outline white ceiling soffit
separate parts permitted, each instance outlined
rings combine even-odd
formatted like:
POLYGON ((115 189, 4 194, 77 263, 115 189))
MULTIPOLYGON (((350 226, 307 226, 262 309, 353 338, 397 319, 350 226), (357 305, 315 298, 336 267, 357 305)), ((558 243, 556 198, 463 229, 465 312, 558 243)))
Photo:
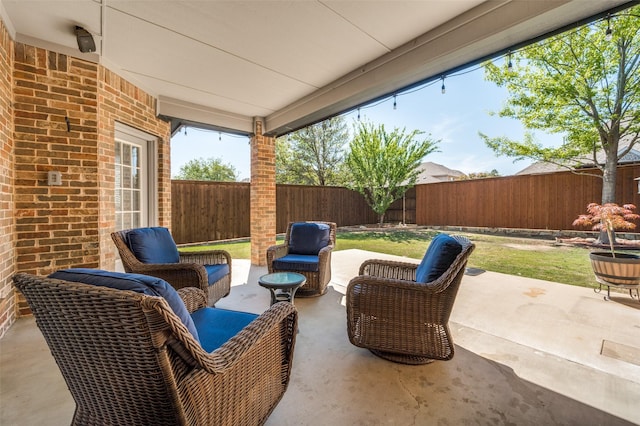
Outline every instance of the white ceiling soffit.
POLYGON ((101 14, 101 4, 92 0, 71 0, 63 1, 43 0, 39 1, 23 0, 0 0, 0 14, 11 35, 16 41, 91 60, 97 62, 100 54, 101 14), (84 54, 79 51, 74 30, 76 25, 84 28, 91 32, 96 43, 96 53, 84 54))
POLYGON ((623 4, 626 0, 355 0, 230 1, 34 0, 0 0, 0 14, 15 40, 21 42, 100 62, 158 98, 158 113, 165 116, 242 133, 253 132, 253 117, 264 117, 267 133, 282 134, 339 113, 447 71, 574 22, 623 4), (98 52, 86 55, 79 52, 73 31, 75 25, 82 26, 94 35, 98 52))
POLYGON ((359 68, 309 95, 304 97, 267 117, 267 129, 277 134, 288 132, 384 96, 388 96, 399 90, 434 77, 438 78, 450 70, 506 50, 509 48, 628 2, 624 1, 596 1, 584 0, 538 1, 515 0, 511 1, 487 1, 381 57, 359 68))

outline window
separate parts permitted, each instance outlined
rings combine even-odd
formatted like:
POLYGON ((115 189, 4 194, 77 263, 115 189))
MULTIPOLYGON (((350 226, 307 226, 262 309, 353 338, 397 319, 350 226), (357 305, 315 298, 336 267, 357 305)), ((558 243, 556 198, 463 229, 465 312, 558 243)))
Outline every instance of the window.
POLYGON ((149 226, 156 222, 157 205, 154 188, 156 139, 145 133, 117 123, 115 138, 115 202, 116 230, 149 226))

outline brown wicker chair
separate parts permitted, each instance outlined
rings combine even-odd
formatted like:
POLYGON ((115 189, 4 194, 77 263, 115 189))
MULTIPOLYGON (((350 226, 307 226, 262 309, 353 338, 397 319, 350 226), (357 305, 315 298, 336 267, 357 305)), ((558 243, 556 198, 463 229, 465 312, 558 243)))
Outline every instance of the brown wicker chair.
POLYGON ((331 279, 331 252, 335 246, 336 238, 336 224, 332 222, 313 221, 311 222, 289 222, 285 236, 285 240, 283 244, 275 245, 268 248, 267 253, 267 264, 269 273, 282 272, 296 272, 306 276, 306 283, 296 291, 296 297, 310 297, 319 296, 325 294, 327 290, 327 286, 331 279), (290 254, 290 245, 292 234, 292 227, 296 224, 323 224, 329 226, 329 244, 317 252, 318 260, 318 265, 317 270, 313 271, 296 268, 278 268, 273 262, 290 254))
MULTIPOLYGON (((30 307, 76 403, 72 425, 254 425, 263 424, 282 397, 289 384, 297 326, 297 313, 294 306, 288 303, 277 303, 247 325, 237 334, 213 352, 206 353, 163 298, 127 291, 18 273, 13 279, 17 288, 24 294, 30 307)), ((204 292, 195 288, 184 288, 177 291, 190 312, 206 305, 204 292)))
POLYGON ((202 289, 208 297, 207 305, 212 306, 220 299, 228 295, 230 291, 232 264, 230 254, 223 250, 213 250, 184 253, 180 253, 179 263, 143 263, 137 258, 128 245, 128 234, 133 229, 121 230, 111 234, 126 272, 155 276, 169 282, 174 288, 179 289, 185 287, 196 287, 202 289), (218 265, 223 264, 228 265, 229 273, 213 283, 209 283, 207 272, 204 265, 218 265))
POLYGON ((358 277, 353 278, 348 285, 346 296, 348 339, 356 346, 366 348, 376 355, 391 361, 407 364, 423 364, 436 360, 450 360, 454 354, 454 347, 448 324, 449 317, 464 273, 467 261, 475 246, 466 237, 452 236, 462 245, 462 249, 448 269, 439 278, 427 284, 416 282, 416 272, 418 265, 411 263, 377 260, 368 260, 361 265, 358 277))

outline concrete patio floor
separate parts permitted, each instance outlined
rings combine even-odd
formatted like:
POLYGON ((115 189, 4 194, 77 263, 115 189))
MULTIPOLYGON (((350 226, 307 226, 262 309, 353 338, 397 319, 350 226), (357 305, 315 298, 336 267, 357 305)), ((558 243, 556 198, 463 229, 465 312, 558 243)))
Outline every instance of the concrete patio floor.
MULTIPOLYGON (((333 278, 326 295, 316 298, 296 299, 300 320, 290 385, 284 397, 269 419, 266 425, 458 425, 462 424, 567 425, 609 425, 640 424, 640 304, 624 293, 615 293, 612 301, 607 301, 590 289, 490 272, 464 277, 450 321, 456 347, 454 360, 419 366, 395 364, 375 357, 369 351, 351 345, 347 338, 344 293, 348 281, 357 274, 360 263, 368 258, 399 258, 360 250, 334 251, 332 264, 333 278)), ((68 425, 73 416, 74 404, 56 365, 33 319, 19 319, 0 342, 0 425, 68 425)), ((216 306, 259 313, 269 305, 269 292, 257 285, 257 279, 267 268, 251 266, 247 260, 234 260, 232 293, 216 306)))

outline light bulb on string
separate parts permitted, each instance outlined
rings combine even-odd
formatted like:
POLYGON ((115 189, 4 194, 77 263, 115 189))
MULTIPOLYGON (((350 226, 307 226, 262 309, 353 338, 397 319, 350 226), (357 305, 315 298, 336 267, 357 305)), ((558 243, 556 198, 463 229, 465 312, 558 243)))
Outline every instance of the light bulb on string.
POLYGON ((446 77, 442 76, 442 80, 441 93, 444 94, 446 93, 445 83, 444 82, 445 78, 446 77))
POLYGON ((610 15, 607 15, 607 27, 605 33, 605 38, 607 41, 611 41, 612 37, 612 30, 610 26, 610 15))
POLYGON ((219 132, 219 141, 221 141, 221 132, 219 132))
POLYGON ((360 108, 358 108, 357 111, 357 118, 359 122, 360 120, 360 108))
POLYGON ((513 65, 511 57, 512 54, 510 50, 508 53, 508 61, 507 66, 508 70, 512 70, 513 69, 513 65))
POLYGON ((396 110, 397 108, 397 103, 396 99, 397 95, 394 94, 393 97, 394 101, 393 102, 393 109, 396 110))

